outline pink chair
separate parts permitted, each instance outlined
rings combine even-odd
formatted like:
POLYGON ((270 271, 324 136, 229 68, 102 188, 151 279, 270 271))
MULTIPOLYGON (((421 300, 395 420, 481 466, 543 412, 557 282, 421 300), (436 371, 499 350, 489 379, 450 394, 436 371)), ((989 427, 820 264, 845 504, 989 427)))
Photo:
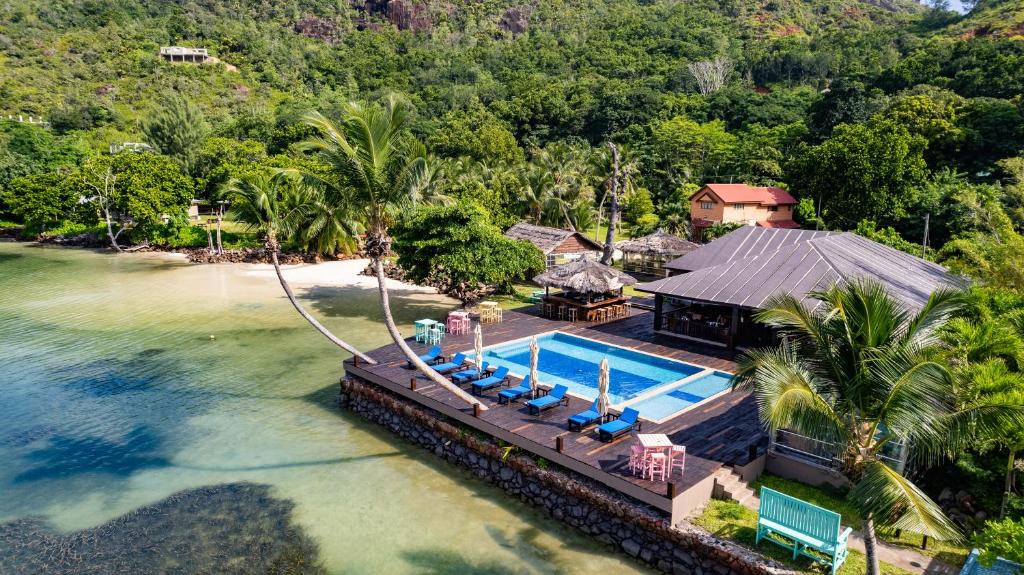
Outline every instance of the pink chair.
POLYGON ((671 476, 672 472, 678 467, 682 476, 685 472, 686 448, 685 446, 673 445, 670 456, 671 455, 669 475, 671 476))
POLYGON ((638 444, 632 444, 630 450, 629 463, 629 467, 632 473, 636 476, 638 469, 642 472, 645 466, 646 454, 645 450, 638 444))
POLYGON ((458 312, 453 312, 449 314, 447 321, 448 332, 454 334, 463 334, 469 332, 469 319, 467 314, 458 312))
POLYGON ((646 471, 652 481, 655 479, 655 475, 659 475, 662 482, 666 480, 670 460, 668 455, 662 452, 652 452, 647 454, 646 462, 647 460, 646 471))

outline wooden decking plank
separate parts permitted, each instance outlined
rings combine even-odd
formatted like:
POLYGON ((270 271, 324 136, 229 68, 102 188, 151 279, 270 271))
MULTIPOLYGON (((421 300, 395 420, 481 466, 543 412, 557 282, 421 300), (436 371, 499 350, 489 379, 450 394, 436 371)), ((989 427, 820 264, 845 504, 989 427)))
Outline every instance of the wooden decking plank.
MULTIPOLYGON (((723 465, 746 463, 749 446, 757 446, 762 453, 766 441, 758 420, 756 403, 748 393, 738 392, 725 394, 660 424, 644 422, 643 433, 667 433, 676 444, 688 445, 687 474, 673 477, 678 493, 708 477, 723 465)), ((482 420, 537 444, 554 448, 558 436, 563 438, 563 454, 591 467, 598 473, 609 473, 653 493, 664 496, 666 484, 635 477, 628 471, 629 434, 609 443, 600 443, 592 426, 580 433, 567 431, 567 417, 589 408, 590 401, 570 396, 569 405, 556 407, 537 416, 529 415, 523 402, 501 405, 497 403, 499 389, 494 389, 478 398, 489 408, 480 415, 482 420)), ((505 311, 503 323, 483 325, 484 346, 490 346, 536 334, 559 330, 601 341, 719 370, 734 371, 735 363, 728 351, 653 333, 651 312, 635 310, 631 317, 601 324, 570 323, 539 318, 537 307, 522 311, 505 311)), ((411 378, 417 378, 417 394, 466 413, 472 412, 468 405, 449 391, 406 367, 405 357, 395 344, 368 353, 381 363, 374 365, 360 364, 359 368, 406 388, 411 378)), ((442 346, 446 358, 460 351, 473 350, 473 332, 466 334, 449 334, 442 346)), ((418 353, 425 353, 430 347, 409 340, 410 346, 418 353)))

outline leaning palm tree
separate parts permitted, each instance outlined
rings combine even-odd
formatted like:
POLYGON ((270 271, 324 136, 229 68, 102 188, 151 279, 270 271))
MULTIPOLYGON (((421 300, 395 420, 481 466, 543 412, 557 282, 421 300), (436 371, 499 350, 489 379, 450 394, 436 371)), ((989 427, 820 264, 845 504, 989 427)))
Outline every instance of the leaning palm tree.
POLYGON ((984 427, 1024 422, 1019 407, 992 405, 960 409, 952 402, 954 380, 946 366, 932 358, 939 357, 939 329, 962 301, 958 292, 936 291, 919 312, 908 312, 876 282, 858 281, 813 294, 806 303, 791 296, 775 296, 756 317, 759 321, 780 330, 785 343, 777 348, 748 351, 741 356, 734 386, 752 391, 758 402, 761 420, 771 434, 782 428, 833 444, 840 471, 852 485, 847 499, 861 513, 869 575, 879 574, 875 527, 899 528, 941 539, 959 539, 958 529, 926 494, 884 460, 884 451, 900 444, 914 446, 916 456, 936 458, 962 447, 971 438, 964 421, 984 427))
POLYGON ((279 236, 293 234, 300 221, 304 220, 310 208, 309 204, 315 201, 308 190, 302 189, 295 180, 284 173, 265 171, 248 174, 230 181, 225 191, 225 196, 231 203, 229 217, 243 223, 249 229, 263 235, 277 276, 286 295, 298 313, 330 341, 342 349, 371 364, 378 363, 336 336, 305 310, 292 291, 281 270, 279 262, 280 243, 279 236))
POLYGON ((316 153, 329 167, 340 188, 346 190, 348 204, 359 211, 366 228, 365 252, 371 259, 377 277, 385 324, 393 340, 417 369, 436 383, 470 404, 480 404, 478 400, 439 374, 419 358, 406 343, 393 318, 382 260, 390 253, 389 227, 401 210, 411 207, 416 198, 415 181, 425 159, 418 152, 422 150, 408 134, 408 104, 391 94, 381 106, 370 106, 352 102, 345 105, 340 122, 335 122, 316 112, 307 115, 305 120, 318 134, 305 141, 302 147, 316 153))

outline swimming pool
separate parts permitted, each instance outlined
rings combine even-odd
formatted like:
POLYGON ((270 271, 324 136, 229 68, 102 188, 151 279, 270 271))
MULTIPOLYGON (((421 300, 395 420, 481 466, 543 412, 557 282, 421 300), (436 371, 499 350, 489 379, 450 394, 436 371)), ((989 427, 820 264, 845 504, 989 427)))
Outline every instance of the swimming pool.
POLYGON ((687 380, 676 386, 650 397, 642 399, 629 406, 637 410, 647 419, 657 422, 668 418, 692 406, 731 388, 731 375, 727 373, 718 371, 711 371, 687 380))
MULTIPOLYGON (((552 332, 537 336, 539 348, 538 373, 540 382, 547 385, 565 384, 574 395, 591 399, 596 397, 600 360, 609 358, 610 382, 609 397, 613 405, 627 401, 659 386, 684 379, 704 371, 702 367, 559 332, 552 332)), ((482 359, 492 366, 504 366, 514 373, 524 375, 529 374, 530 358, 529 338, 485 348, 482 359)), ((475 354, 470 351, 466 354, 471 357, 475 354)))

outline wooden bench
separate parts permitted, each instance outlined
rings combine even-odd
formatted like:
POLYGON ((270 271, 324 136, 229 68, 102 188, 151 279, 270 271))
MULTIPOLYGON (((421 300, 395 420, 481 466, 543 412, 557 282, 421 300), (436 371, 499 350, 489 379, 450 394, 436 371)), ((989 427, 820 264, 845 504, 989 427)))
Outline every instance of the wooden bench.
POLYGON ((839 514, 762 486, 760 494, 760 505, 757 531, 755 543, 759 544, 761 539, 773 534, 794 542, 790 543, 771 536, 767 540, 793 550, 793 559, 801 555, 831 566, 831 574, 835 574, 847 556, 847 542, 852 528, 842 529, 841 518, 839 514), (821 554, 810 554, 807 549, 813 549, 821 554), (823 559, 821 555, 828 557, 823 559))

